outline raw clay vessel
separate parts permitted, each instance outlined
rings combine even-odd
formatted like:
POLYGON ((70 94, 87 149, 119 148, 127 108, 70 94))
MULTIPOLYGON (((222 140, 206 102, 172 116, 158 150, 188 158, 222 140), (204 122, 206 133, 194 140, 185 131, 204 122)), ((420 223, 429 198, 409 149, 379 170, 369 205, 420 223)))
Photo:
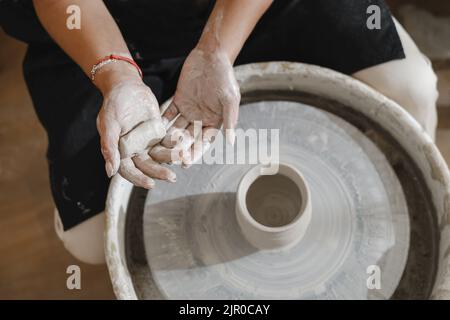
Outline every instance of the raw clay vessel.
POLYGON ((257 248, 266 249, 289 248, 299 242, 304 235, 311 219, 311 202, 309 190, 304 179, 298 170, 288 164, 279 164, 278 174, 272 175, 263 175, 261 166, 252 167, 243 177, 238 188, 236 198, 236 210, 237 220, 244 236, 257 248))
POLYGON ((120 299, 433 299, 450 299, 450 181, 448 168, 435 145, 413 118, 397 104, 359 81, 330 70, 310 65, 282 62, 242 65, 235 69, 242 96, 239 125, 241 129, 258 128, 279 129, 280 147, 280 172, 274 176, 259 176, 258 165, 195 164, 187 170, 176 168, 177 180, 175 184, 160 183, 150 192, 135 187, 118 175, 112 180, 107 201, 107 226, 105 236, 106 258, 115 294, 120 299), (382 288, 377 288, 368 281, 373 265, 381 270, 382 288))

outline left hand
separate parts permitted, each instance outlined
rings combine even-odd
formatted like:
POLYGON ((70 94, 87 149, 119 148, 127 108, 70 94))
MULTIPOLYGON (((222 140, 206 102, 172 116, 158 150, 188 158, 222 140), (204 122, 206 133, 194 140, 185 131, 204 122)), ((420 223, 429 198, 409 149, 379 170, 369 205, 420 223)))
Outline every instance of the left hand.
MULTIPOLYGON (((166 137, 161 144, 163 148, 159 147, 151 154, 156 160, 162 162, 172 162, 173 159, 167 159, 162 154, 169 154, 164 148, 178 148, 188 151, 182 159, 185 163, 192 159, 192 145, 198 138, 205 143, 205 137, 194 137, 193 121, 202 121, 203 133, 208 129, 219 128, 223 122, 228 143, 234 143, 234 128, 237 124, 240 100, 239 86, 234 75, 232 64, 227 54, 219 50, 209 51, 195 48, 188 56, 183 66, 173 100, 163 116, 170 121, 179 113, 181 114, 167 133, 166 137), (175 135, 180 139, 174 139, 175 135)), ((211 136, 206 140, 211 140, 211 136)))

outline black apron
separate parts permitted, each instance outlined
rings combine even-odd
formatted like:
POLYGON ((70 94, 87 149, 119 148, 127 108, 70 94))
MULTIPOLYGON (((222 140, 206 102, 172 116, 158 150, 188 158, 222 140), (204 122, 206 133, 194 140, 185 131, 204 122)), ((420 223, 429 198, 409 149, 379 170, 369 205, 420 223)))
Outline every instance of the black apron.
MULTIPOLYGON (((95 120, 102 102, 102 96, 82 71, 51 39, 39 23, 30 0, 0 0, 0 24, 7 33, 29 44, 24 63, 24 75, 36 112, 48 135, 49 145, 47 154, 52 192, 57 207, 65 230, 70 228, 103 211, 109 183, 105 172, 95 120)), ((403 49, 388 7, 382 0, 292 0, 288 1, 276 0, 259 22, 236 60, 236 65, 254 62, 273 61, 292 61, 319 65, 348 74, 392 60, 405 58, 403 49), (370 5, 377 5, 381 10, 381 29, 370 30, 366 24, 368 18, 367 9, 370 5)), ((172 96, 175 90, 179 73, 185 58, 198 40, 214 4, 213 0, 107 0, 106 4, 122 32, 133 57, 143 69, 145 82, 152 90, 160 103, 172 96)))

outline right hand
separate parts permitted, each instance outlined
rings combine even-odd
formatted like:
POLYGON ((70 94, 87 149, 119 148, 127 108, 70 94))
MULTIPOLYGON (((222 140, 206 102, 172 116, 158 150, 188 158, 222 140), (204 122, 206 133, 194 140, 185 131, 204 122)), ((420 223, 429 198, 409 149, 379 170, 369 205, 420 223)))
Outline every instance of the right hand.
POLYGON ((237 122, 240 102, 240 89, 235 77, 230 56, 218 48, 205 48, 196 47, 191 52, 184 63, 172 102, 164 113, 163 117, 171 121, 180 113, 160 145, 156 146, 150 154, 160 162, 173 163, 174 157, 180 149, 182 164, 187 167, 198 160, 208 148, 223 123, 226 135, 227 141, 233 144, 235 139, 234 128, 237 122), (199 121, 200 125, 195 131, 194 121, 199 121))
POLYGON ((161 117, 158 102, 149 87, 144 84, 140 78, 136 77, 136 71, 128 69, 125 65, 125 70, 106 71, 100 75, 103 80, 96 84, 102 92, 104 97, 103 104, 97 118, 97 126, 101 140, 101 149, 105 162, 105 167, 108 177, 112 176, 118 172, 126 179, 137 186, 149 189, 154 187, 155 183, 152 178, 175 182, 177 177, 174 172, 153 160, 148 153, 149 148, 159 142, 166 135, 165 124, 161 117), (134 72, 130 75, 126 76, 127 72, 134 72))

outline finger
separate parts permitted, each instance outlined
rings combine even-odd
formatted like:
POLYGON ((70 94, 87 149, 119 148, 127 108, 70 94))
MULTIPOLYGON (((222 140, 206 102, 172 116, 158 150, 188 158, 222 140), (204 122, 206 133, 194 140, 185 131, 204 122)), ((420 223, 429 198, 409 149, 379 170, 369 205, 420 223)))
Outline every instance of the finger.
POLYGON ((106 120, 102 113, 97 117, 97 128, 100 135, 101 152, 105 160, 105 169, 109 178, 116 174, 119 169, 120 163, 119 142, 121 130, 120 126, 118 122, 112 119, 106 120))
POLYGON ((137 168, 142 171, 145 175, 150 176, 157 179, 164 180, 171 182, 176 182, 176 174, 171 170, 154 161, 148 154, 144 153, 146 154, 141 154, 133 158, 133 160, 137 168))
POLYGON ((216 136, 221 131, 214 127, 204 127, 202 135, 197 136, 194 143, 191 148, 190 153, 191 151, 191 162, 184 166, 189 167, 193 164, 197 162, 210 147, 216 136))
POLYGON ((182 150, 179 149, 167 148, 159 144, 155 146, 150 150, 149 155, 156 161, 160 163, 177 164, 181 164, 182 154, 182 150))
POLYGON ((201 121, 195 121, 194 123, 188 126, 186 130, 184 130, 183 134, 183 138, 181 142, 174 148, 182 149, 182 163, 184 167, 190 166, 190 164, 192 161, 191 147, 195 142, 197 138, 202 136, 202 129, 201 121))
POLYGON ((175 146, 183 150, 187 150, 191 147, 195 140, 196 136, 201 135, 202 133, 202 126, 200 121, 195 121, 195 124, 191 124, 184 130, 183 131, 182 136, 182 140, 175 146))
POLYGON ((154 180, 147 176, 135 166, 134 162, 131 158, 121 159, 120 167, 119 171, 122 177, 139 187, 150 189, 154 188, 155 184, 154 180))
POLYGON ((172 121, 179 113, 179 111, 174 102, 172 101, 167 109, 163 112, 162 117, 166 119, 167 119, 168 122, 172 121))
POLYGON ((167 132, 166 136, 162 139, 161 145, 168 148, 172 148, 179 143, 180 143, 183 138, 183 132, 185 128, 189 125, 189 122, 184 116, 180 115, 173 124, 167 131, 167 132))
POLYGON ((223 105, 223 121, 226 138, 227 142, 231 144, 232 145, 234 145, 235 137, 235 133, 234 129, 237 123, 238 118, 239 106, 239 101, 233 101, 230 99, 228 99, 228 103, 223 105))
POLYGON ((166 135, 166 131, 162 121, 159 119, 151 119, 153 120, 148 120, 142 123, 125 135, 120 138, 120 150, 122 158, 126 158, 134 156, 151 147, 158 143, 166 135))
POLYGON ((221 125, 219 124, 215 126, 205 127, 202 132, 202 140, 206 140, 210 142, 211 143, 213 143, 217 135, 220 134, 220 129, 219 129, 221 125))
POLYGON ((193 145, 191 151, 191 162, 187 165, 186 166, 187 169, 201 159, 204 154, 210 149, 212 143, 206 140, 204 140, 193 145))

